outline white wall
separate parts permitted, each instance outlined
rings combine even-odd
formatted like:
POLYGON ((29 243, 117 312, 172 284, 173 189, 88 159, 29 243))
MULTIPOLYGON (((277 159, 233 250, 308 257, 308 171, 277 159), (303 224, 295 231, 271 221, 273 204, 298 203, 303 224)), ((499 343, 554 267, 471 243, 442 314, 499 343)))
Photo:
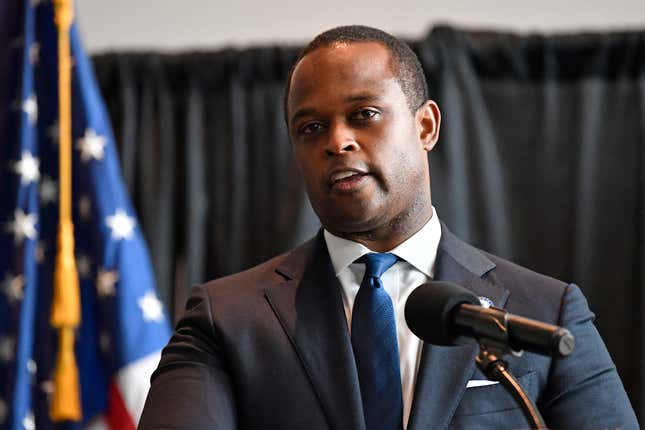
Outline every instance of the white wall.
POLYGON ((505 0, 489 1, 467 0, 321 0, 314 2, 279 0, 76 0, 77 12, 86 47, 93 52, 115 49, 150 49, 181 50, 189 48, 219 48, 225 46, 267 45, 273 43, 303 43, 320 31, 342 24, 363 24, 375 26, 400 36, 416 38, 424 34, 431 26, 442 22, 467 27, 509 30, 521 32, 575 32, 584 30, 645 29, 645 0, 505 0))

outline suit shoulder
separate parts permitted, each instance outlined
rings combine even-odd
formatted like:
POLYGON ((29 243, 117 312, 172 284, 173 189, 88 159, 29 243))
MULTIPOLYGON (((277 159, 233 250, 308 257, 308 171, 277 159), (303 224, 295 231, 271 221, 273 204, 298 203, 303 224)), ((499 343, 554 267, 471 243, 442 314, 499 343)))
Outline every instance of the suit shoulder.
POLYGON ((539 273, 500 257, 484 252, 487 257, 495 264, 495 268, 489 272, 486 277, 510 291, 509 300, 507 306, 510 312, 516 312, 528 317, 553 322, 558 321, 563 302, 570 284, 544 274, 539 273))
POLYGON ((541 285, 550 286, 551 288, 562 289, 567 287, 568 283, 557 279, 548 275, 540 273, 498 256, 482 251, 495 265, 494 273, 498 276, 503 277, 506 279, 519 281, 523 283, 528 282, 541 285))
POLYGON ((442 223, 442 235, 440 243, 440 251, 450 256, 452 260, 471 274, 488 282, 493 285, 506 289, 509 293, 507 304, 509 311, 545 321, 551 321, 556 318, 563 305, 566 294, 570 289, 570 285, 554 278, 537 272, 475 247, 463 241, 453 234, 446 226, 442 223))
POLYGON ((313 247, 313 239, 312 239, 291 250, 276 256, 268 260, 246 270, 209 281, 197 287, 204 290, 210 295, 225 295, 232 291, 238 296, 263 290, 265 287, 296 278, 299 278, 305 266, 313 247))

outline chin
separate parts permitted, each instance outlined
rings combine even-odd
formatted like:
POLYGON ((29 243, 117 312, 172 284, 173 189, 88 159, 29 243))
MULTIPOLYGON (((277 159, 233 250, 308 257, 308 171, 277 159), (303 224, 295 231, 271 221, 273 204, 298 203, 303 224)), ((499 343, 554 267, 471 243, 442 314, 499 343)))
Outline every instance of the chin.
POLYGON ((348 234, 368 232, 377 228, 384 223, 382 217, 385 211, 368 211, 362 210, 360 211, 349 211, 334 214, 324 217, 320 217, 322 223, 330 232, 346 233, 348 234))

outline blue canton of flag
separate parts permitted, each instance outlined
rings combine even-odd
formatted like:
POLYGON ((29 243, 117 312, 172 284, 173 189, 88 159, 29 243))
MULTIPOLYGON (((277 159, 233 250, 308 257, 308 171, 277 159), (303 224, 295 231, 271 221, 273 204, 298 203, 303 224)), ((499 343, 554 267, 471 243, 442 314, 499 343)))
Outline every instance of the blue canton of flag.
POLYGON ((52 377, 58 344, 56 331, 49 324, 52 296, 58 214, 58 153, 57 38, 52 3, 41 0, 5 1, 0 14, 13 28, 4 27, 0 35, 12 39, 2 45, 2 57, 0 77, 5 76, 0 97, 0 302, 0 430, 63 429, 96 428, 135 429, 149 386, 149 378, 170 335, 169 322, 156 292, 150 258, 120 173, 113 137, 106 111, 93 75, 92 67, 82 48, 77 27, 73 25, 70 33, 72 60, 73 216, 82 308, 82 321, 77 333, 75 349, 79 372, 83 419, 81 423, 52 423, 47 412, 53 387, 52 377))

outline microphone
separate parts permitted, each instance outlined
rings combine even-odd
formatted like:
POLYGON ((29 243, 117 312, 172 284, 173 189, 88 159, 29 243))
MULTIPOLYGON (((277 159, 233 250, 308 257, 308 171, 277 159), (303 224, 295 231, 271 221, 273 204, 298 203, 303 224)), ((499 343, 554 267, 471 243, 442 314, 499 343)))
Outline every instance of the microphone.
POLYGON ((524 350, 543 355, 558 356, 567 356, 573 351, 575 344, 574 336, 565 328, 511 314, 502 309, 492 307, 486 308, 481 306, 478 297, 463 287, 448 282, 429 282, 418 287, 410 294, 405 306, 405 316, 408 326, 416 336, 429 343, 447 346, 455 345, 459 336, 473 337, 479 341, 514 351, 524 350))

